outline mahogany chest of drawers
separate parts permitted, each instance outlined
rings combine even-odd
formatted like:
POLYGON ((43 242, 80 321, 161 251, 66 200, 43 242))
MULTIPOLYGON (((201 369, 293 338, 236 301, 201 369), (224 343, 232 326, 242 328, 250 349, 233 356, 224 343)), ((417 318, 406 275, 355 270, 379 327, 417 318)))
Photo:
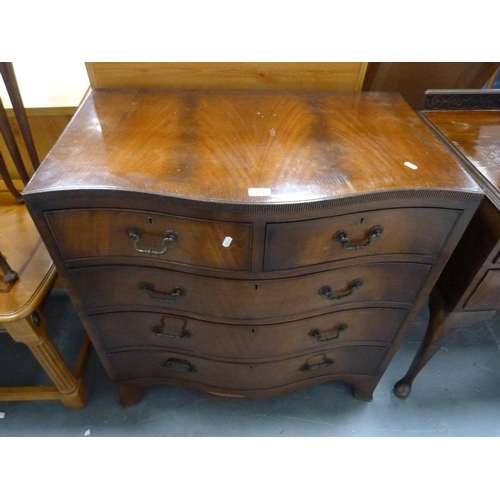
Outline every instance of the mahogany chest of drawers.
POLYGON ((138 401, 142 387, 160 383, 175 384, 213 394, 237 397, 275 395, 329 379, 351 383, 356 398, 371 401, 373 391, 480 201, 481 191, 398 94, 277 92, 93 90, 23 193, 27 204, 110 378, 115 382, 123 405, 138 401))

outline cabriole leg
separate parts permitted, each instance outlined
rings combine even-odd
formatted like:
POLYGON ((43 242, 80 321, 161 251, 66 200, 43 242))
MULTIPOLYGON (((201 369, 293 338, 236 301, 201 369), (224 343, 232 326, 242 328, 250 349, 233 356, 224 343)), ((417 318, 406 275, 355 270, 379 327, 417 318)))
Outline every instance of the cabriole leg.
POLYGON ((460 331, 480 321, 486 320, 492 317, 496 311, 459 311, 451 312, 447 310, 444 301, 438 292, 434 290, 431 295, 429 303, 430 313, 430 317, 428 327, 422 343, 410 367, 404 377, 395 384, 394 389, 395 395, 400 398, 404 398, 408 397, 411 391, 413 381, 421 370, 434 355, 446 342, 460 331))

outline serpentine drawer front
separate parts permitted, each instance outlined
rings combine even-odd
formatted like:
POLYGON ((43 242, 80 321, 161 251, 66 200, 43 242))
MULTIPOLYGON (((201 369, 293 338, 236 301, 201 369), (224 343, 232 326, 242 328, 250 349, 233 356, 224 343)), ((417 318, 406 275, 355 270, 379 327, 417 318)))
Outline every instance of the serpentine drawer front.
POLYGON ((65 210, 47 213, 46 218, 57 239, 62 254, 67 261, 103 256, 110 257, 132 257, 165 260, 201 267, 232 270, 249 270, 249 261, 251 242, 251 225, 199 220, 172 216, 151 212, 123 210, 65 210), (221 244, 230 233, 232 239, 230 247, 221 244))
POLYGON ((170 379, 184 381, 189 384, 204 386, 207 391, 233 390, 238 394, 248 391, 274 394, 278 390, 286 390, 288 386, 326 377, 336 377, 355 373, 370 376, 375 375, 386 354, 388 349, 383 347, 363 347, 357 346, 326 350, 319 353, 299 356, 272 363, 233 363, 216 361, 187 355, 181 355, 173 351, 142 351, 122 352, 109 355, 118 376, 123 379, 170 379))
POLYGON ((105 349, 117 351, 129 348, 136 349, 147 347, 167 348, 199 355, 234 360, 268 360, 293 355, 297 353, 321 350, 345 343, 374 343, 387 344, 392 342, 408 311, 404 309, 386 308, 367 308, 346 310, 285 323, 258 325, 234 325, 204 321, 163 312, 118 312, 90 316, 95 328, 102 333, 101 339, 105 349))
POLYGON ((269 224, 267 229, 265 271, 290 269, 367 255, 407 254, 437 256, 454 224, 460 215, 460 211, 430 209, 426 208, 407 208, 356 213, 343 216, 302 222, 269 224))
POLYGON ((388 302, 410 307, 425 281, 431 266, 422 264, 388 263, 380 263, 349 267, 298 277, 255 281, 214 278, 152 268, 125 266, 104 266, 74 269, 69 272, 75 287, 81 290, 83 307, 87 310, 98 310, 102 308, 117 307, 129 309, 140 307, 159 307, 169 311, 179 311, 218 318, 240 320, 251 318, 260 319, 283 318, 345 305, 369 302, 388 302))
POLYGON ((361 93, 148 91, 133 90, 92 90, 24 192, 27 204, 104 366, 116 386, 122 405, 137 402, 144 387, 165 382, 214 394, 238 397, 275 395, 327 380, 344 380, 353 386, 355 398, 368 400, 482 198, 481 191, 409 107, 397 94, 361 93))

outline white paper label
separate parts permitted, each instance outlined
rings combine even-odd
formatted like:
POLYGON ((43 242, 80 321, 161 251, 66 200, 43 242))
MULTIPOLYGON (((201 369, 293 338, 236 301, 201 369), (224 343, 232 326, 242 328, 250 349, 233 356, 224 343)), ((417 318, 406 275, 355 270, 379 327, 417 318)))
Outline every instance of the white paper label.
POLYGON ((222 246, 227 248, 228 247, 230 246, 232 242, 232 238, 228 236, 223 240, 222 245, 222 246))
POLYGON ((414 170, 418 169, 418 167, 412 163, 407 161, 408 162, 404 162, 404 165, 414 170))
POLYGON ((270 196, 271 194, 271 189, 269 188, 249 188, 248 191, 248 195, 251 196, 270 196))

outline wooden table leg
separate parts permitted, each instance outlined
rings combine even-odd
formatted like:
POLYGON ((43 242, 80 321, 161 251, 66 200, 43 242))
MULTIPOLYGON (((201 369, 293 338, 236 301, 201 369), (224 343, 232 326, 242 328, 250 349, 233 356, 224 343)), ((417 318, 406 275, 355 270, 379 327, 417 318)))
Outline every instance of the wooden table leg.
POLYGON ((400 398, 406 398, 410 394, 413 381, 421 370, 434 355, 446 342, 460 331, 473 325, 478 322, 490 319, 495 313, 495 311, 448 311, 444 301, 438 291, 434 290, 431 295, 429 303, 430 311, 430 317, 428 327, 422 343, 412 363, 405 376, 395 384, 394 389, 395 395, 400 398))
POLYGON ((2 325, 15 341, 26 344, 54 384, 59 394, 59 398, 65 406, 76 409, 82 409, 87 403, 87 390, 82 378, 77 378, 69 368, 57 349, 46 334, 45 325, 45 320, 40 311, 35 310, 31 315, 18 321, 6 323, 2 325))

